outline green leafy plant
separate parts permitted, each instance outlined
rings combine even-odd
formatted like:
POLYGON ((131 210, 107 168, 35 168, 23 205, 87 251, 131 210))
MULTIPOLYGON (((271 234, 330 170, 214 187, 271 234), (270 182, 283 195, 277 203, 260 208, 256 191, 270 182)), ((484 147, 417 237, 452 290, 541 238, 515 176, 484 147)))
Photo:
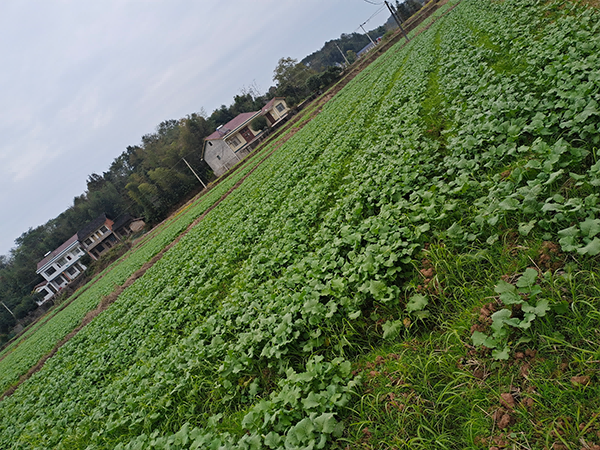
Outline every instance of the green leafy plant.
POLYGON ((495 290, 502 302, 508 308, 503 308, 491 315, 492 324, 490 328, 493 332, 489 335, 479 331, 475 331, 472 336, 473 344, 478 347, 484 346, 492 350, 492 358, 499 360, 508 360, 511 345, 517 346, 521 343, 529 342, 531 338, 527 336, 522 336, 513 344, 511 338, 516 330, 524 331, 529 330, 535 318, 545 316, 550 307, 547 299, 537 299, 543 290, 536 283, 538 272, 534 269, 528 268, 516 282, 516 286, 502 280, 496 285, 495 290))

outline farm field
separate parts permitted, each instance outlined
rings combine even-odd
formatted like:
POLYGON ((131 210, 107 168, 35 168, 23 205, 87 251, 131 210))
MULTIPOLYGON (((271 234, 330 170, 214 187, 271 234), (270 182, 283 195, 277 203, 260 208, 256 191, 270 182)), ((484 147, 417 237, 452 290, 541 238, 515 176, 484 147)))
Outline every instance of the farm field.
MULTIPOLYGON (((106 310, 68 342, 40 370, 0 403, 0 448, 107 449, 267 448, 454 449, 478 448, 583 449, 600 445, 600 335, 600 282, 597 265, 600 252, 600 106, 600 15, 583 2, 516 0, 467 0, 450 2, 439 13, 455 8, 405 45, 396 45, 361 73, 173 247, 106 310)), ((112 268, 105 288, 121 283, 213 204, 203 199, 172 222, 170 232, 148 241, 146 253, 112 268)), ((101 280, 73 302, 73 316, 94 306, 102 295, 101 280)), ((0 363, 3 384, 9 386, 30 362, 6 366, 9 354, 0 363)), ((37 331, 13 351, 25 348, 37 331)))
POLYGON ((63 309, 51 310, 48 314, 0 353, 0 391, 4 391, 14 383, 34 365, 60 341, 79 325, 86 314, 98 306, 102 298, 111 294, 117 286, 121 285, 139 269, 179 236, 190 224, 211 207, 241 179, 251 171, 272 148, 268 146, 251 160, 246 162, 238 171, 211 190, 197 202, 152 231, 134 251, 128 253, 100 274, 102 278, 98 280, 96 278, 74 294, 75 299, 63 309))

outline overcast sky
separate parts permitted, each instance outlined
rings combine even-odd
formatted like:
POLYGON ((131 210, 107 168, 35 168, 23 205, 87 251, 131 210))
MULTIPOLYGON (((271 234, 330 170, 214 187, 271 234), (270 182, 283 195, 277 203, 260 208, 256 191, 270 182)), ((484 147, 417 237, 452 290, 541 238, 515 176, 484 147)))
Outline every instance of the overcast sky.
MULTIPOLYGON (((281 57, 302 58, 321 48, 326 41, 354 31, 381 8, 362 0, 85 0, 1 0, 0 8, 0 254, 7 254, 22 233, 55 217, 72 205, 74 197, 85 192, 87 175, 106 171, 112 161, 130 145, 140 144, 142 135, 154 132, 157 125, 164 120, 180 118, 203 109, 209 114, 223 104, 229 105, 242 88, 256 85, 262 93, 272 85, 273 70, 281 57)), ((369 30, 381 25, 389 16, 382 10, 364 26, 369 30)))

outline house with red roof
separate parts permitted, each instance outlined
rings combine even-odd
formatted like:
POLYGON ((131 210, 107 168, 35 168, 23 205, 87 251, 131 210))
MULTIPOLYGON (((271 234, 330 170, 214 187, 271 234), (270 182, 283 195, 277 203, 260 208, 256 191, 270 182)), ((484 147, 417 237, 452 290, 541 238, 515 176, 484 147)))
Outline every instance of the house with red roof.
POLYGON ((203 158, 213 171, 216 176, 222 175, 244 158, 257 146, 263 136, 264 130, 254 130, 251 124, 254 119, 261 116, 265 117, 270 128, 276 127, 287 118, 289 111, 284 98, 276 97, 271 100, 259 111, 242 113, 227 123, 219 127, 212 134, 205 138, 203 153, 203 158))

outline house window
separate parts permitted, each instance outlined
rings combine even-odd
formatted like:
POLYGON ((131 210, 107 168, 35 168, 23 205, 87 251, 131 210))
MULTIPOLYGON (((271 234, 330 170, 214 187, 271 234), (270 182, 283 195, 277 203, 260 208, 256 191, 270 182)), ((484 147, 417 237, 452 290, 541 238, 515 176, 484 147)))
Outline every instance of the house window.
POLYGON ((52 281, 55 285, 55 286, 60 288, 62 284, 69 282, 60 274, 52 281))
POLYGON ((72 260, 72 256, 71 255, 67 255, 66 258, 69 262, 70 261, 72 260))
POLYGON ((71 268, 67 269, 67 273, 72 276, 75 275, 76 271, 77 270, 73 267, 69 267, 71 268))
POLYGON ((92 242, 93 242, 91 238, 89 238, 85 240, 84 243, 85 244, 88 246, 92 244, 92 242))
POLYGON ((64 257, 62 258, 56 263, 58 267, 60 267, 64 266, 67 262, 65 258, 64 257))
POLYGON ((108 228, 106 226, 102 226, 99 231, 100 231, 100 234, 104 234, 104 233, 108 232, 108 228))
POLYGON ((45 274, 48 276, 50 276, 56 272, 56 269, 53 267, 51 267, 45 271, 45 274))
POLYGON ((238 147, 241 143, 237 136, 234 136, 230 141, 230 142, 234 147, 238 147))
POLYGON ((283 103, 278 103, 276 106, 277 111, 280 113, 282 113, 285 109, 285 105, 284 107, 283 103))

